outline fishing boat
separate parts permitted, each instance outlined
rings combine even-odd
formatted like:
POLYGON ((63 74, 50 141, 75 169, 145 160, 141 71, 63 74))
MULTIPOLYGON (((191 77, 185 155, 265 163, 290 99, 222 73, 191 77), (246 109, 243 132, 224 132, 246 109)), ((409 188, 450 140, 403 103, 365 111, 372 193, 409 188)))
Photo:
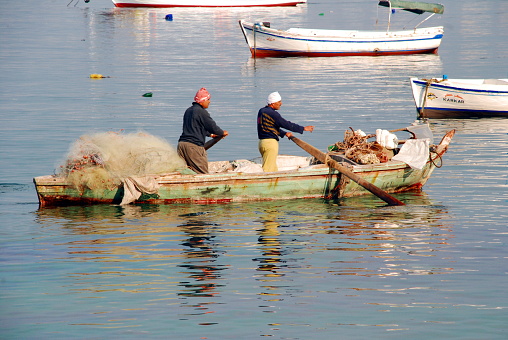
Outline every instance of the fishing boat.
MULTIPOLYGON (((264 172, 258 162, 245 160, 209 162, 210 174, 198 174, 178 171, 161 175, 147 176, 143 178, 122 178, 122 184, 108 188, 90 188, 85 185, 76 186, 65 175, 59 174, 35 177, 34 182, 41 207, 74 205, 109 204, 158 204, 189 203, 202 204, 308 198, 320 198, 333 199, 365 195, 373 192, 364 182, 388 194, 421 189, 436 167, 441 167, 443 157, 454 134, 454 130, 447 132, 438 145, 432 145, 429 138, 411 138, 403 143, 398 154, 389 160, 367 164, 362 164, 352 160, 345 152, 331 148, 326 154, 316 149, 317 155, 309 151, 312 157, 280 155, 278 160, 279 172, 264 172), (418 168, 405 158, 396 158, 403 154, 408 141, 423 143, 420 149, 423 161, 418 168)), ((308 151, 302 144, 308 146, 305 142, 293 137, 293 141, 308 151)), ((412 157, 419 152, 409 151, 412 157)))
POLYGON ((179 7, 266 7, 289 6, 297 6, 295 5, 306 3, 308 0, 112 0, 116 7, 156 7, 160 8, 179 7))
POLYGON ((443 37, 444 30, 442 26, 423 28, 417 27, 435 14, 442 14, 445 6, 438 4, 393 0, 381 0, 378 5, 389 8, 388 29, 381 31, 343 30, 309 29, 305 28, 291 28, 287 30, 274 29, 269 22, 262 22, 250 23, 243 20, 239 21, 241 29, 253 57, 319 57, 352 56, 404 55, 411 54, 436 53, 443 37), (418 14, 431 13, 412 29, 391 31, 390 24, 392 9, 399 9, 418 14))
POLYGON ((508 79, 464 79, 432 78, 428 79, 412 77, 410 80, 413 96, 418 114, 422 118, 471 118, 494 117, 508 117, 508 79))

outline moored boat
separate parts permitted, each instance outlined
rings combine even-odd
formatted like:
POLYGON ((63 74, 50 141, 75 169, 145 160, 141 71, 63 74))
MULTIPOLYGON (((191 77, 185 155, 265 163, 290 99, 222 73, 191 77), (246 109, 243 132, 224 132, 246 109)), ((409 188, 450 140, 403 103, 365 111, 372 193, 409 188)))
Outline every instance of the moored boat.
POLYGON ((239 21, 241 29, 253 57, 320 57, 353 56, 405 55, 410 54, 436 53, 440 45, 444 31, 442 26, 423 28, 418 28, 419 25, 435 14, 443 14, 444 5, 394 0, 389 1, 381 0, 379 6, 389 7, 388 29, 383 31, 341 30, 294 28, 283 30, 271 28, 271 24, 267 22, 250 23, 243 20, 239 21), (390 20, 391 10, 395 8, 412 12, 418 14, 431 13, 428 17, 418 24, 413 29, 390 31, 390 20))
POLYGON ((290 6, 294 6, 307 2, 307 0, 112 0, 116 7, 157 7, 161 8, 178 7, 267 7, 290 6))
POLYGON ((508 79, 462 79, 432 78, 428 79, 412 77, 410 80, 413 96, 419 117, 424 118, 471 118, 494 117, 508 117, 508 79))
MULTIPOLYGON (((250 161, 220 162, 210 162, 211 174, 191 174, 184 172, 176 172, 160 175, 123 178, 119 186, 92 188, 85 185, 77 186, 63 174, 35 177, 34 182, 41 207, 72 205, 141 203, 147 204, 195 203, 202 204, 269 200, 305 198, 325 198, 332 199, 370 194, 365 188, 324 164, 311 157, 293 156, 279 156, 279 172, 263 172, 259 164, 250 161)), ((386 192, 393 193, 421 189, 437 166, 440 166, 441 160, 454 134, 454 129, 446 134, 438 145, 429 145, 429 138, 419 139, 410 139, 424 146, 422 150, 423 162, 417 169, 408 161, 397 159, 398 155, 390 159, 373 163, 361 164, 346 157, 347 153, 337 151, 329 152, 328 156, 347 167, 358 176, 386 192)), ((403 153, 407 140, 400 150, 399 155, 403 153)))

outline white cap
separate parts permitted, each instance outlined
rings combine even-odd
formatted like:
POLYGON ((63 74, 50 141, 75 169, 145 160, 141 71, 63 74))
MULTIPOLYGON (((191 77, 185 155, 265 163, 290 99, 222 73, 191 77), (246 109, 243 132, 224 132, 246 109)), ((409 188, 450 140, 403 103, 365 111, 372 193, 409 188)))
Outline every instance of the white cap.
POLYGON ((280 99, 282 99, 279 93, 278 92, 274 92, 270 94, 267 99, 267 104, 270 104, 275 103, 282 100, 280 99))

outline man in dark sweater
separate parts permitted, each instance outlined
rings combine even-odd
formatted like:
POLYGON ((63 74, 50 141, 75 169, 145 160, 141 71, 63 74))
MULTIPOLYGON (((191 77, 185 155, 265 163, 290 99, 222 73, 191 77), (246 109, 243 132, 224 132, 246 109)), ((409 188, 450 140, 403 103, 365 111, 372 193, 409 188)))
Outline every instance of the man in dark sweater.
POLYGON ((201 88, 196 94, 192 106, 186 110, 183 119, 183 130, 178 142, 177 152, 186 162, 189 168, 199 174, 208 174, 208 162, 207 153, 204 147, 206 137, 227 137, 228 131, 222 130, 211 117, 206 109, 209 107, 211 97, 209 93, 205 88, 201 88))
POLYGON ((268 96, 267 105, 259 110, 257 118, 257 127, 259 142, 258 147, 263 159, 262 167, 265 172, 269 172, 278 171, 276 160, 277 160, 279 146, 278 141, 285 136, 289 138, 292 137, 292 133, 282 130, 282 128, 302 134, 305 131, 313 132, 314 126, 301 126, 284 119, 278 112, 282 104, 282 100, 280 94, 277 92, 273 92, 268 96))

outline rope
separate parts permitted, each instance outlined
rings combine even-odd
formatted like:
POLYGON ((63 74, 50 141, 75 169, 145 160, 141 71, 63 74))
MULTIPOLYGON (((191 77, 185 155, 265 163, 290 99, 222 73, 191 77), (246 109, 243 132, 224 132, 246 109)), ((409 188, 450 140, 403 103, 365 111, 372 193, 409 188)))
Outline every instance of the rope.
POLYGON ((329 151, 342 151, 345 157, 359 164, 375 164, 380 162, 383 155, 382 150, 377 142, 367 142, 366 140, 369 136, 362 136, 358 134, 350 126, 349 130, 346 130, 343 142, 336 142, 331 149, 329 146, 329 151))
POLYGON ((441 155, 440 156, 437 152, 431 151, 430 150, 429 157, 429 158, 433 165, 437 168, 441 168, 443 165, 443 161, 441 155), (433 158, 432 157, 432 153, 435 153, 437 155, 436 160, 438 157, 440 161, 440 165, 439 166, 435 163, 433 158))
POLYGON ((254 23, 253 28, 253 41, 254 51, 253 56, 255 60, 256 58, 256 47, 257 49, 256 42, 256 27, 259 26, 257 23, 254 23))
POLYGON ((328 165, 330 169, 331 168, 333 167, 329 164, 330 159, 331 160, 334 160, 330 157, 330 153, 326 153, 325 156, 324 164, 328 165))
POLYGON ((447 79, 438 80, 433 78, 429 79, 423 79, 423 78, 421 79, 426 81, 426 86, 424 95, 424 99, 422 105, 422 107, 419 113, 419 118, 423 118, 423 115, 426 103, 428 91, 428 89, 433 82, 438 83, 445 81, 447 79))
POLYGON ((433 80, 432 79, 428 79, 427 81, 426 79, 426 86, 424 95, 424 99, 422 105, 422 107, 419 113, 419 118, 423 118, 424 110, 426 104, 428 89, 433 80))

